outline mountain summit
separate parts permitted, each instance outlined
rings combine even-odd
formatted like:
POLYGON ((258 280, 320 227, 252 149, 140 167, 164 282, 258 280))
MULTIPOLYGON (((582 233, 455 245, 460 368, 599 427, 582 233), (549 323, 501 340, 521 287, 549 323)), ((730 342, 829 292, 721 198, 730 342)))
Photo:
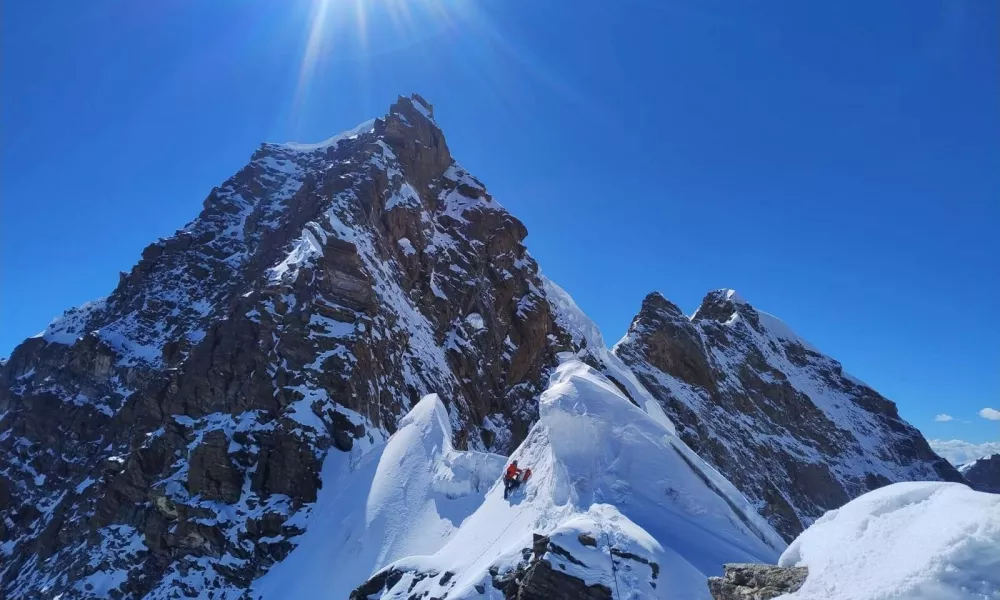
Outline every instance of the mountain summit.
POLYGON ((538 417, 538 399, 561 351, 576 351, 572 337, 556 323, 535 263, 522 244, 527 229, 492 198, 483 185, 453 159, 429 103, 416 96, 400 97, 384 116, 318 144, 263 144, 247 165, 207 196, 201 215, 174 235, 151 244, 108 297, 74 308, 16 348, 0 373, 0 526, 3 589, 13 598, 41 589, 78 596, 103 595, 112 587, 127 595, 157 597, 171 589, 245 585, 290 551, 290 542, 322 484, 320 468, 329 448, 358 453, 385 440, 420 397, 436 392, 447 406, 456 447, 507 453, 519 444, 538 417))

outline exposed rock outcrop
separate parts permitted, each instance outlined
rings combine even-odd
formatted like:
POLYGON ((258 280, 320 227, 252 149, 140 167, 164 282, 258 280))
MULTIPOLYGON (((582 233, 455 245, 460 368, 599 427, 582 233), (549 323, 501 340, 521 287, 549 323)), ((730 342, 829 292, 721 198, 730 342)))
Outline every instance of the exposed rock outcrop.
POLYGON ((725 564, 724 569, 724 576, 708 578, 708 586, 714 600, 769 600, 783 594, 797 591, 803 584, 809 572, 805 567, 781 567, 773 565, 755 564, 725 564))
MULTIPOLYGON (((476 590, 485 595, 487 587, 500 592, 505 600, 613 600, 614 596, 610 588, 600 583, 588 584, 571 571, 567 573, 567 565, 587 566, 565 549, 555 544, 546 536, 535 534, 531 548, 524 548, 522 553, 523 560, 512 570, 501 572, 495 568, 490 570, 490 579, 477 585, 476 590)), ((420 600, 425 597, 426 592, 419 589, 418 584, 427 579, 436 579, 438 584, 446 589, 455 573, 404 571, 390 567, 379 572, 352 592, 349 600, 366 600, 380 598, 405 598, 409 600, 420 600)))
POLYGON ((683 440, 738 487, 787 541, 792 539, 820 515, 866 492, 892 482, 911 480, 963 480, 956 470, 933 452, 919 432, 900 417, 894 404, 863 383, 845 373, 839 363, 816 350, 776 318, 754 308, 729 289, 709 293, 692 318, 656 292, 646 297, 627 334, 613 349, 657 399, 676 426, 683 440))

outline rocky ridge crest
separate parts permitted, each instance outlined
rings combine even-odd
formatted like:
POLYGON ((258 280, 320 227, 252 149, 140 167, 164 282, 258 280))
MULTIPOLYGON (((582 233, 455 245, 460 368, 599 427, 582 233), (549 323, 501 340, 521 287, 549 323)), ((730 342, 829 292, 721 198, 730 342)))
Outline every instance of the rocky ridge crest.
POLYGON ((896 405, 844 371, 840 363, 817 350, 778 319, 753 307, 732 290, 719 290, 709 293, 691 318, 657 292, 646 296, 626 335, 613 350, 657 399, 685 442, 734 484, 786 540, 791 540, 820 515, 870 490, 898 481, 927 480, 963 481, 959 472, 933 452, 922 435, 899 416, 896 405))

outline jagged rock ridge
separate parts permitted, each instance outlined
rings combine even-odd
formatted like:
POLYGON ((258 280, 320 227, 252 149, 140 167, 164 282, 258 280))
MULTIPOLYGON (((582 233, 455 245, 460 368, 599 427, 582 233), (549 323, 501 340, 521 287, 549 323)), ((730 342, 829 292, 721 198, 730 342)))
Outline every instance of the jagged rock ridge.
POLYGON ((840 363, 820 353, 778 319, 753 307, 729 289, 710 292, 691 318, 657 292, 646 297, 626 336, 613 349, 661 404, 687 444, 742 491, 779 533, 789 541, 826 511, 838 507, 865 492, 898 481, 929 480, 963 481, 956 470, 933 452, 919 432, 899 417, 895 404, 843 371, 840 363))
POLYGON ((19 598, 61 594, 61 599, 116 596, 159 598, 202 589, 229 598, 288 554, 320 486, 320 462, 331 447, 349 453, 384 439, 418 398, 435 391, 447 403, 457 446, 506 452, 518 444, 537 417, 537 397, 560 351, 577 349, 552 315, 536 266, 522 243, 527 233, 451 155, 427 101, 415 96, 399 99, 385 116, 319 144, 264 144, 238 173, 210 193, 199 216, 175 235, 152 244, 108 297, 74 309, 16 348, 0 373, 0 596, 19 598))

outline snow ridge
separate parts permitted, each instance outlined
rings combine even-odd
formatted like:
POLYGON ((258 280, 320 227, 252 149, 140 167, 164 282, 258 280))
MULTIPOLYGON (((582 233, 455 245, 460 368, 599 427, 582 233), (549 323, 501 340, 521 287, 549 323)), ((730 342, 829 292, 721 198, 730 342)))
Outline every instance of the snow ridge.
POLYGON ((405 598, 412 594, 443 598, 502 598, 491 573, 509 573, 522 561, 522 549, 531 546, 533 534, 543 534, 581 560, 564 562, 559 569, 590 584, 612 585, 607 540, 620 553, 643 560, 620 575, 619 586, 633 598, 708 598, 704 576, 718 572, 725 561, 774 560, 784 543, 760 520, 758 533, 750 529, 674 448, 683 445, 672 433, 632 404, 611 381, 577 359, 568 359, 558 367, 540 401, 540 419, 512 457, 533 470, 532 479, 509 499, 504 499, 499 479, 505 457, 455 451, 450 445, 447 413, 436 395, 422 399, 383 448, 371 451, 352 472, 342 455, 330 455, 324 468, 338 484, 317 503, 305 539, 289 558, 256 583, 253 598, 309 598, 319 589, 341 598, 364 581, 362 575, 392 570, 405 574, 379 598, 405 598), (602 549, 581 546, 581 534, 600 540, 602 549), (456 476, 455 463, 475 465, 456 476), (317 566, 332 563, 344 567, 332 570, 317 566))

